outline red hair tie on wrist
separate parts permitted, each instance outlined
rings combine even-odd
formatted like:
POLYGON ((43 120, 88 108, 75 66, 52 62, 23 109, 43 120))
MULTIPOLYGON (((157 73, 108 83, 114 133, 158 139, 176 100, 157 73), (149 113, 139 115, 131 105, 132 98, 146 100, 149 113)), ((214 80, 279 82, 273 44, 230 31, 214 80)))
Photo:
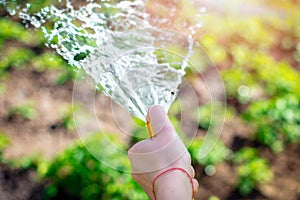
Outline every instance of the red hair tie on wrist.
POLYGON ((161 176, 171 171, 179 170, 180 171, 187 175, 191 183, 192 187, 192 199, 194 199, 194 187, 193 183, 192 178, 186 170, 182 168, 172 168, 168 169, 164 171, 159 174, 153 179, 152 186, 152 190, 154 197, 155 200, 157 200, 157 199, 154 187, 155 185, 156 180, 161 176))

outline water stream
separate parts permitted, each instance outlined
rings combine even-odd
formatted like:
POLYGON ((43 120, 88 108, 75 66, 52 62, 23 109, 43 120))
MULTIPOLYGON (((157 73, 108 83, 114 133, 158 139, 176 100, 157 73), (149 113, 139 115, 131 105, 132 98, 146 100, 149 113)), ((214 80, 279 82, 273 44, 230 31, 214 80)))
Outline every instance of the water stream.
MULTIPOLYGON (((26 24, 42 30, 47 41, 46 45, 52 48, 72 65, 83 70, 94 79, 98 88, 106 95, 125 108, 133 115, 144 120, 149 106, 159 103, 167 111, 175 99, 186 69, 189 65, 196 44, 191 35, 186 36, 166 29, 160 29, 150 23, 151 19, 145 9, 146 1, 141 0, 116 2, 104 1, 99 3, 89 0, 85 4, 76 9, 70 1, 63 2, 59 1, 63 6, 48 5, 37 12, 32 13, 31 9, 32 5, 28 3, 11 7, 9 1, 1 1, 11 15, 17 15, 26 24)), ((155 24, 165 23, 172 14, 170 11, 169 15, 161 19, 156 19, 155 24)), ((192 30, 195 25, 191 25, 188 30, 192 30)))

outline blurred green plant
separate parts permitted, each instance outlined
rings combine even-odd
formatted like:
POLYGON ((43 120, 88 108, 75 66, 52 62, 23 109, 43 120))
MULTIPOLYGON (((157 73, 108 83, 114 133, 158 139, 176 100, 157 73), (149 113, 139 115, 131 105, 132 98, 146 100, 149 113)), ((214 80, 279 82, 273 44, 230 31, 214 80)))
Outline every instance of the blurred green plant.
POLYGON ((210 200, 221 200, 216 196, 211 196, 207 199, 210 200))
POLYGON ((4 54, 1 55, 0 70, 7 70, 12 67, 20 68, 25 66, 23 65, 30 60, 31 60, 34 54, 33 53, 30 49, 20 47, 16 48, 12 47, 13 48, 6 49, 4 54))
POLYGON ((136 143, 148 138, 149 137, 147 132, 147 128, 145 127, 135 127, 131 133, 131 138, 130 142, 133 146, 134 143, 135 145, 136 143))
POLYGON ((236 152, 233 156, 233 162, 237 164, 238 164, 237 173, 239 178, 238 179, 238 189, 241 195, 247 196, 248 195, 256 188, 260 185, 272 180, 273 176, 273 173, 269 167, 269 165, 266 159, 260 157, 259 154, 258 149, 255 148, 245 147, 236 152))
POLYGON ((258 141, 265 145, 269 146, 272 150, 276 152, 280 152, 283 148, 286 143, 290 143, 297 142, 300 138, 300 102, 296 95, 292 94, 287 94, 280 97, 268 100, 262 100, 254 102, 249 106, 244 115, 244 118, 255 126, 257 131, 255 137, 258 141))
MULTIPOLYGON (((52 70, 56 70, 62 68, 62 66, 66 66, 67 64, 65 60, 59 56, 50 52, 46 52, 34 57, 31 61, 31 63, 34 69, 39 72, 44 72, 47 70, 51 71, 52 70)), ((69 65, 68 67, 70 67, 69 65)))
POLYGON ((71 66, 66 66, 65 68, 64 66, 64 71, 57 77, 56 82, 57 85, 61 85, 65 84, 70 81, 74 81, 76 79, 77 75, 77 73, 74 68, 70 67, 71 66))
POLYGON ((133 116, 132 115, 132 119, 134 126, 134 127, 131 133, 131 140, 130 142, 132 145, 145 139, 149 137, 148 134, 146 126, 146 122, 145 122, 140 119, 133 116))
POLYGON ((215 122, 211 119, 212 113, 211 104, 207 104, 202 106, 201 105, 198 109, 199 117, 200 118, 198 126, 199 129, 208 130, 211 125, 212 127, 215 122))
POLYGON ((4 162, 3 161, 3 157, 2 154, 4 149, 9 146, 10 142, 8 137, 2 132, 0 132, 0 163, 4 162))
POLYGON ((226 120, 231 119, 234 115, 234 110, 230 107, 225 106, 220 102, 212 102, 199 106, 197 112, 199 116, 199 121, 198 128, 200 129, 207 130, 211 127, 212 128, 224 120, 226 120), (220 118, 220 117, 224 116, 224 119, 220 118))
POLYGON ((181 104, 181 102, 177 99, 175 99, 175 100, 170 107, 168 113, 169 120, 170 120, 176 131, 182 139, 186 139, 184 138, 184 134, 181 129, 180 125, 180 120, 182 116, 181 116, 183 111, 184 113, 184 108, 181 104))
POLYGON ((203 157, 200 156, 200 151, 204 140, 201 138, 196 137, 188 148, 189 153, 190 151, 191 158, 193 163, 197 163, 205 167, 204 172, 208 175, 213 175, 215 172, 215 168, 214 166, 230 158, 231 152, 225 145, 222 141, 218 140, 212 149, 208 154, 203 157))
POLYGON ((4 161, 9 167, 17 169, 33 169, 37 172, 38 176, 37 175, 37 180, 42 182, 45 174, 47 172, 50 161, 45 158, 42 154, 38 153, 33 153, 35 154, 28 155, 15 159, 9 159, 4 161))
MULTIPOLYGON (((0 83, 0 95, 4 94, 6 90, 6 88, 4 84, 2 83, 0 83)), ((1 75, 0 74, 0 76, 1 76, 1 75)))
POLYGON ((21 24, 17 22, 15 22, 6 18, 0 18, 0 50, 2 50, 4 46, 3 45, 5 41, 10 40, 14 40, 18 41, 27 45, 38 44, 42 41, 42 37, 39 37, 42 35, 38 35, 38 36, 31 31, 29 31, 21 24))
POLYGON ((76 126, 73 116, 73 112, 76 112, 79 108, 80 110, 79 106, 73 105, 69 105, 64 108, 65 109, 62 115, 60 120, 63 127, 64 128, 70 131, 74 130, 76 127, 76 126))
POLYGON ((25 119, 31 120, 35 118, 37 114, 36 111, 34 104, 30 103, 24 103, 26 104, 11 107, 9 110, 8 118, 9 117, 20 116, 25 119))
MULTIPOLYGON (((0 5, 5 5, 6 9, 13 11, 14 10, 27 7, 30 14, 31 13, 35 13, 39 11, 40 11, 40 9, 50 5, 54 5, 61 1, 53 0, 14 0, 12 1, 6 1, 0 2, 0 5), (27 6, 28 2, 29 3, 30 6, 27 6)), ((16 12, 11 12, 14 13, 16 12)))
POLYGON ((123 171, 126 170, 130 170, 129 161, 128 163, 127 155, 116 152, 112 149, 112 145, 103 141, 108 136, 110 140, 119 143, 120 145, 119 138, 111 134, 99 133, 90 136, 84 140, 84 146, 80 141, 67 149, 54 160, 48 167, 45 177, 52 182, 48 185, 45 191, 45 196, 49 199, 54 198, 57 194, 62 192, 75 199, 77 198, 85 200, 92 199, 115 200, 128 199, 147 199, 146 195, 138 185, 131 177, 130 173, 123 171), (87 149, 93 149, 92 151, 98 154, 105 159, 109 158, 118 160, 117 167, 119 169, 114 169, 101 163, 87 149), (100 141, 102 145, 98 145, 100 141))

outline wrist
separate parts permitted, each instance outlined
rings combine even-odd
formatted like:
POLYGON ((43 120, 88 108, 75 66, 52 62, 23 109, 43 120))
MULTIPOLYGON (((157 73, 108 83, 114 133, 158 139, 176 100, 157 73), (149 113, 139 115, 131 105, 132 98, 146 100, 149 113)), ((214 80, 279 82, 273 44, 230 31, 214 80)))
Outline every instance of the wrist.
POLYGON ((193 198, 193 184, 190 176, 185 170, 178 168, 173 168, 164 172, 155 180, 155 184, 153 185, 153 189, 154 195, 156 198, 156 200, 170 200, 168 199, 177 200, 188 200, 193 198))

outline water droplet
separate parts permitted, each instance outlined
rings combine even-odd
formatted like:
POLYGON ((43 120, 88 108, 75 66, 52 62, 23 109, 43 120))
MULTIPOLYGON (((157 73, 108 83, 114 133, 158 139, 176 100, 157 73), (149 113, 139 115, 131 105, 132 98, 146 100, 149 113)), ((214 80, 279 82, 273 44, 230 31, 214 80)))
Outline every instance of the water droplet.
POLYGON ((206 166, 204 170, 207 175, 209 176, 213 176, 214 175, 216 171, 215 166, 211 165, 207 165, 209 166, 206 166))
POLYGON ((242 85, 238 88, 238 94, 243 97, 248 97, 250 93, 250 90, 248 86, 242 85))

